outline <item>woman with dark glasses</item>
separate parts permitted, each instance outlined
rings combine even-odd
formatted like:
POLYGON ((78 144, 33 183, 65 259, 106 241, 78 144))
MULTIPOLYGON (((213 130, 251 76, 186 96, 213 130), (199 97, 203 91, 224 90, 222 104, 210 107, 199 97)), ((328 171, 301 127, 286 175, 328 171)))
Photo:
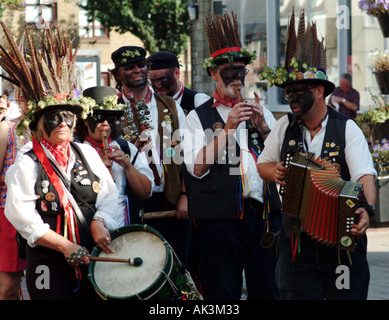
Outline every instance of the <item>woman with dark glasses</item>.
POLYGON ((96 299, 97 295, 87 276, 88 254, 96 244, 106 253, 114 252, 110 246, 110 232, 119 226, 112 216, 118 201, 118 191, 108 171, 101 161, 97 153, 89 146, 73 142, 73 133, 76 123, 76 117, 81 115, 83 109, 80 105, 70 104, 61 100, 60 104, 44 105, 35 105, 33 120, 29 124, 33 136, 32 143, 27 144, 19 153, 14 165, 8 170, 6 181, 8 188, 5 215, 26 241, 25 249, 27 260, 27 286, 30 298, 42 300, 96 299))
POLYGON ((144 152, 139 152, 135 146, 124 139, 120 139, 116 127, 116 123, 125 112, 120 109, 113 109, 121 106, 117 104, 116 91, 113 87, 100 86, 86 89, 83 93, 84 96, 91 98, 96 101, 96 106, 92 110, 86 120, 80 120, 77 126, 76 133, 77 137, 83 142, 90 145, 95 148, 104 163, 111 170, 115 183, 120 192, 117 211, 113 213, 118 221, 120 227, 125 225, 141 223, 140 211, 142 207, 140 200, 147 199, 150 195, 154 181, 153 174, 148 164, 146 156, 144 152), (114 105, 105 103, 105 98, 113 96, 114 105), (109 149, 107 155, 104 149, 104 143, 103 139, 106 139, 109 149))

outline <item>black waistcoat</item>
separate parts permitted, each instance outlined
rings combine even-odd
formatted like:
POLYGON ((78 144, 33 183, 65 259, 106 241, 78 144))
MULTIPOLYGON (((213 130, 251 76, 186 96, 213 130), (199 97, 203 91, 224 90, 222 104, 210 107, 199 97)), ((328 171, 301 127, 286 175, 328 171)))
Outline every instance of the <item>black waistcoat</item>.
MULTIPOLYGON (((350 175, 345 156, 346 139, 346 122, 351 119, 329 107, 328 106, 329 118, 327 125, 326 131, 322 147, 321 158, 327 158, 333 162, 338 163, 341 169, 341 176, 343 180, 348 181, 350 180, 350 175)), ((286 131, 285 137, 281 152, 281 160, 285 161, 287 153, 295 153, 299 148, 290 150, 289 143, 292 139, 296 141, 296 146, 303 144, 302 133, 298 123, 296 122, 293 127, 289 125, 286 131)), ((291 121, 292 117, 289 113, 289 120, 291 121)))
POLYGON ((196 91, 189 89, 185 87, 184 90, 181 102, 180 101, 180 106, 185 110, 188 112, 189 112, 195 108, 195 96, 197 93, 196 91))
MULTIPOLYGON (((95 185, 99 183, 100 178, 93 173, 82 152, 76 144, 71 142, 72 149, 76 157, 76 161, 71 171, 71 180, 66 183, 70 188, 72 194, 80 209, 85 220, 84 225, 76 215, 80 238, 80 245, 84 246, 90 251, 94 244, 89 227, 94 215, 98 189, 95 185)), ((64 209, 60 205, 59 196, 42 165, 32 149, 26 153, 38 164, 38 174, 35 186, 35 191, 37 196, 36 205, 36 209, 41 216, 43 221, 49 224, 51 230, 57 231, 57 218, 60 214, 61 221, 60 234, 64 235, 64 209)))
MULTIPOLYGON (((239 159, 240 153, 239 145, 234 141, 227 144, 230 149, 226 149, 225 158, 220 159, 213 164, 208 175, 201 179, 195 178, 186 172, 185 175, 185 186, 187 191, 189 215, 194 218, 213 219, 238 219, 239 215, 237 195, 237 189, 241 181, 240 175, 234 175, 230 174, 230 169, 235 169, 239 168, 240 163, 239 159)), ((213 103, 213 99, 211 99, 201 106, 195 109, 206 133, 208 143, 212 141, 215 137, 214 132, 224 127, 225 123, 219 114, 216 108, 212 108, 213 103)))

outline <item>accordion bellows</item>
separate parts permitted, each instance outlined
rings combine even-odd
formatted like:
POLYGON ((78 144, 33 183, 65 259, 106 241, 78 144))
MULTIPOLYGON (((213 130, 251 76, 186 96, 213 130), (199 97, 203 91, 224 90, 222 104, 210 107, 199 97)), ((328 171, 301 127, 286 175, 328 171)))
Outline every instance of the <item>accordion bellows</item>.
POLYGON ((308 155, 296 153, 288 164, 288 170, 286 182, 286 186, 283 198, 283 213, 299 218, 303 232, 305 232, 313 239, 328 246, 336 246, 342 249, 351 250, 355 249, 356 239, 351 233, 351 226, 358 221, 355 210, 362 205, 362 198, 363 184, 341 180, 339 166, 325 159, 315 159, 313 154, 309 153, 308 155))

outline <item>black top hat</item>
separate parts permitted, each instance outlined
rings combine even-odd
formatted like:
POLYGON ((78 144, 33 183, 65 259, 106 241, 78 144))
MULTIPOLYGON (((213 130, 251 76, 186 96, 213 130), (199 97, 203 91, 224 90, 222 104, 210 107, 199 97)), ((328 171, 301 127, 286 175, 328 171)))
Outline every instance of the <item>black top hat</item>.
POLYGON ((115 88, 107 86, 94 86, 96 87, 91 87, 84 90, 83 92, 83 96, 92 98, 96 103, 96 107, 93 108, 93 114, 97 114, 115 116, 119 118, 124 114, 124 110, 118 109, 108 109, 104 107, 103 103, 105 98, 111 95, 115 95, 116 97, 117 92, 115 88))
POLYGON ((146 51, 144 48, 136 46, 123 46, 118 49, 111 54, 111 58, 117 68, 118 67, 124 66, 128 64, 134 63, 145 60, 146 55, 146 51))
POLYGON ((157 70, 175 68, 179 68, 179 63, 177 57, 174 53, 166 51, 162 51, 154 53, 148 57, 146 61, 148 66, 149 70, 157 70))
POLYGON ((56 110, 65 110, 70 111, 75 114, 78 118, 81 116, 83 109, 81 105, 73 104, 56 104, 54 105, 50 105, 36 111, 33 116, 33 120, 30 122, 29 127, 31 131, 35 131, 37 128, 38 123, 40 118, 44 115, 51 111, 56 110))

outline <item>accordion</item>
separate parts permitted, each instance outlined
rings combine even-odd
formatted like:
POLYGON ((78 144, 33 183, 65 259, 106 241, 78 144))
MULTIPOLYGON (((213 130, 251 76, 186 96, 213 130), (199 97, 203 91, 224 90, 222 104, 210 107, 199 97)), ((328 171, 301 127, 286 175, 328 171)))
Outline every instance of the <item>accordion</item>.
POLYGON ((362 200, 363 184, 341 180, 339 165, 335 163, 331 163, 328 159, 315 159, 313 154, 309 153, 308 154, 296 153, 291 159, 287 160, 287 170, 286 185, 283 191, 283 205, 282 210, 284 214, 290 215, 296 217, 300 220, 302 231, 307 233, 309 237, 318 242, 332 247, 336 246, 341 249, 351 250, 355 249, 356 241, 355 237, 351 233, 351 226, 357 222, 357 216, 354 211, 363 204, 362 200))

